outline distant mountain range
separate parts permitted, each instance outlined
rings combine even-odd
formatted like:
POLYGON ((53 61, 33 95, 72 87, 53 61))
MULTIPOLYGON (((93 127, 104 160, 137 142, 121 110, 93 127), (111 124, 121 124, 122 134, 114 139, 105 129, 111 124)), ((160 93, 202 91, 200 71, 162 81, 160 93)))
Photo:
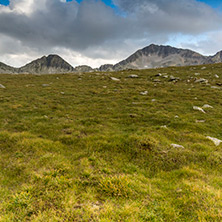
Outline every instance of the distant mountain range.
POLYGON ((205 64, 222 63, 222 51, 219 52, 212 56, 204 56, 196 52, 186 49, 174 48, 176 47, 157 45, 152 44, 144 48, 137 51, 126 59, 114 65, 108 64, 103 65, 96 69, 91 68, 90 66, 82 65, 84 66, 73 67, 58 55, 54 55, 44 56, 43 57, 33 61, 22 67, 18 68, 12 67, 0 62, 0 73, 9 74, 43 74, 66 73, 82 72, 101 71, 115 71, 129 69, 144 69, 161 67, 176 66, 181 66, 198 65, 205 64))

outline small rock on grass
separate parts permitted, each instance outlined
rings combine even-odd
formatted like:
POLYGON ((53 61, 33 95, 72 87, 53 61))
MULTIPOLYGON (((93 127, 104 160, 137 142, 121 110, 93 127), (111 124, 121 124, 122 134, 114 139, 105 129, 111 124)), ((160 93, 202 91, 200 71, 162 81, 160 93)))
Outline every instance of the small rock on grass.
POLYGON ((0 88, 5 89, 6 87, 4 85, 0 84, 0 88))
POLYGON ((205 120, 197 120, 194 122, 199 123, 205 123, 207 121, 205 120))
POLYGON ((109 77, 112 79, 110 80, 116 81, 120 81, 120 79, 113 77, 109 77))
POLYGON ((171 147, 176 148, 184 149, 184 146, 176 144, 171 144, 171 147))
POLYGON ((147 95, 148 93, 148 91, 143 91, 145 92, 141 92, 140 95, 147 95))
POLYGON ((201 108, 213 108, 213 106, 206 104, 201 108))
POLYGON ((222 140, 208 136, 206 138, 210 140, 217 146, 219 146, 222 141, 222 140))
POLYGON ((131 74, 133 75, 129 75, 128 78, 138 78, 139 76, 135 74, 131 74))
POLYGON ((207 113, 201 108, 196 106, 193 106, 193 109, 199 111, 203 113, 207 113))

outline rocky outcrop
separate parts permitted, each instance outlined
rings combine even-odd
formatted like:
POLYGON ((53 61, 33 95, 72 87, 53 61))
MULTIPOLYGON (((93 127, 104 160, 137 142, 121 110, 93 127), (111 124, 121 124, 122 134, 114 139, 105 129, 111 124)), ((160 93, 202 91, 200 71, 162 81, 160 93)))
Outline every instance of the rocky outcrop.
POLYGON ((103 72, 108 71, 114 71, 113 67, 115 66, 111 64, 105 64, 99 67, 99 71, 105 71, 103 72))
POLYGON ((91 67, 86 65, 83 65, 75 67, 75 70, 78 72, 92 72, 95 70, 91 67))

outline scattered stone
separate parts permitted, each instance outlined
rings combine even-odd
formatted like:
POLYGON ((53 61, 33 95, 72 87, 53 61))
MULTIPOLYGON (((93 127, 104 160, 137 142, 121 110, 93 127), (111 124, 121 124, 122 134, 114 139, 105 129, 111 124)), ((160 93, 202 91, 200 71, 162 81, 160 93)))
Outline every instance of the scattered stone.
POLYGON ((200 73, 195 73, 195 77, 196 76, 200 75, 200 73))
POLYGON ((4 85, 0 84, 0 88, 5 89, 6 87, 4 85))
POLYGON ((162 128, 167 129, 167 127, 168 126, 164 125, 159 128, 162 128))
POLYGON ((108 88, 106 87, 108 86, 103 86, 104 89, 108 88))
POLYGON ((62 92, 60 93, 63 95, 66 93, 62 92))
POLYGON ((135 74, 131 74, 133 75, 129 75, 128 78, 138 78, 139 76, 135 74))
POLYGON ((211 86, 212 89, 222 89, 220 87, 216 86, 211 86))
POLYGON ((210 140, 217 146, 219 146, 222 141, 222 140, 219 140, 219 139, 208 136, 206 138, 210 140))
POLYGON ((203 109, 197 106, 193 106, 193 109, 199 111, 203 113, 206 113, 203 109))
POLYGON ((161 80, 159 79, 154 79, 153 82, 161 82, 161 80))
POLYGON ((43 87, 47 87, 51 85, 48 84, 42 84, 43 87))
POLYGON ((120 79, 113 77, 109 77, 112 79, 110 80, 116 81, 120 81, 120 79))
POLYGON ((208 80, 203 78, 202 78, 195 80, 195 83, 208 83, 208 80))
POLYGON ((145 92, 140 92, 140 95, 147 95, 148 93, 148 91, 143 91, 145 92))
POLYGON ((176 144, 171 144, 171 145, 173 148, 177 148, 184 149, 184 146, 176 144))
POLYGON ((155 99, 150 100, 153 102, 154 102, 157 100, 155 99))
POLYGON ((215 76, 216 78, 220 78, 219 77, 216 73, 215 76))
POLYGON ((167 75, 162 76, 165 78, 166 78, 170 77, 167 75))
POLYGON ((154 76, 158 77, 161 77, 162 75, 163 74, 159 73, 154 76))
POLYGON ((207 67, 202 67, 201 70, 205 70, 206 68, 207 67))
POLYGON ((178 81, 181 79, 179 77, 175 77, 172 75, 171 74, 169 81, 175 81, 173 82, 178 81))
POLYGON ((175 118, 179 118, 179 116, 177 115, 175 115, 175 118))
POLYGON ((197 120, 194 122, 199 123, 203 123, 207 121, 203 120, 197 120))
POLYGON ((213 108, 213 106, 206 104, 201 108, 213 108))

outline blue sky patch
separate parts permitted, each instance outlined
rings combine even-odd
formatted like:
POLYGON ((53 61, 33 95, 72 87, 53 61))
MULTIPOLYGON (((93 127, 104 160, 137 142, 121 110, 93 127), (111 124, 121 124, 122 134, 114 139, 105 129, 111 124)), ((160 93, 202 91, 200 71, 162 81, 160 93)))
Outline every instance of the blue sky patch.
POLYGON ((10 1, 9 3, 9 0, 0 0, 0 4, 5 5, 9 5, 10 1))

